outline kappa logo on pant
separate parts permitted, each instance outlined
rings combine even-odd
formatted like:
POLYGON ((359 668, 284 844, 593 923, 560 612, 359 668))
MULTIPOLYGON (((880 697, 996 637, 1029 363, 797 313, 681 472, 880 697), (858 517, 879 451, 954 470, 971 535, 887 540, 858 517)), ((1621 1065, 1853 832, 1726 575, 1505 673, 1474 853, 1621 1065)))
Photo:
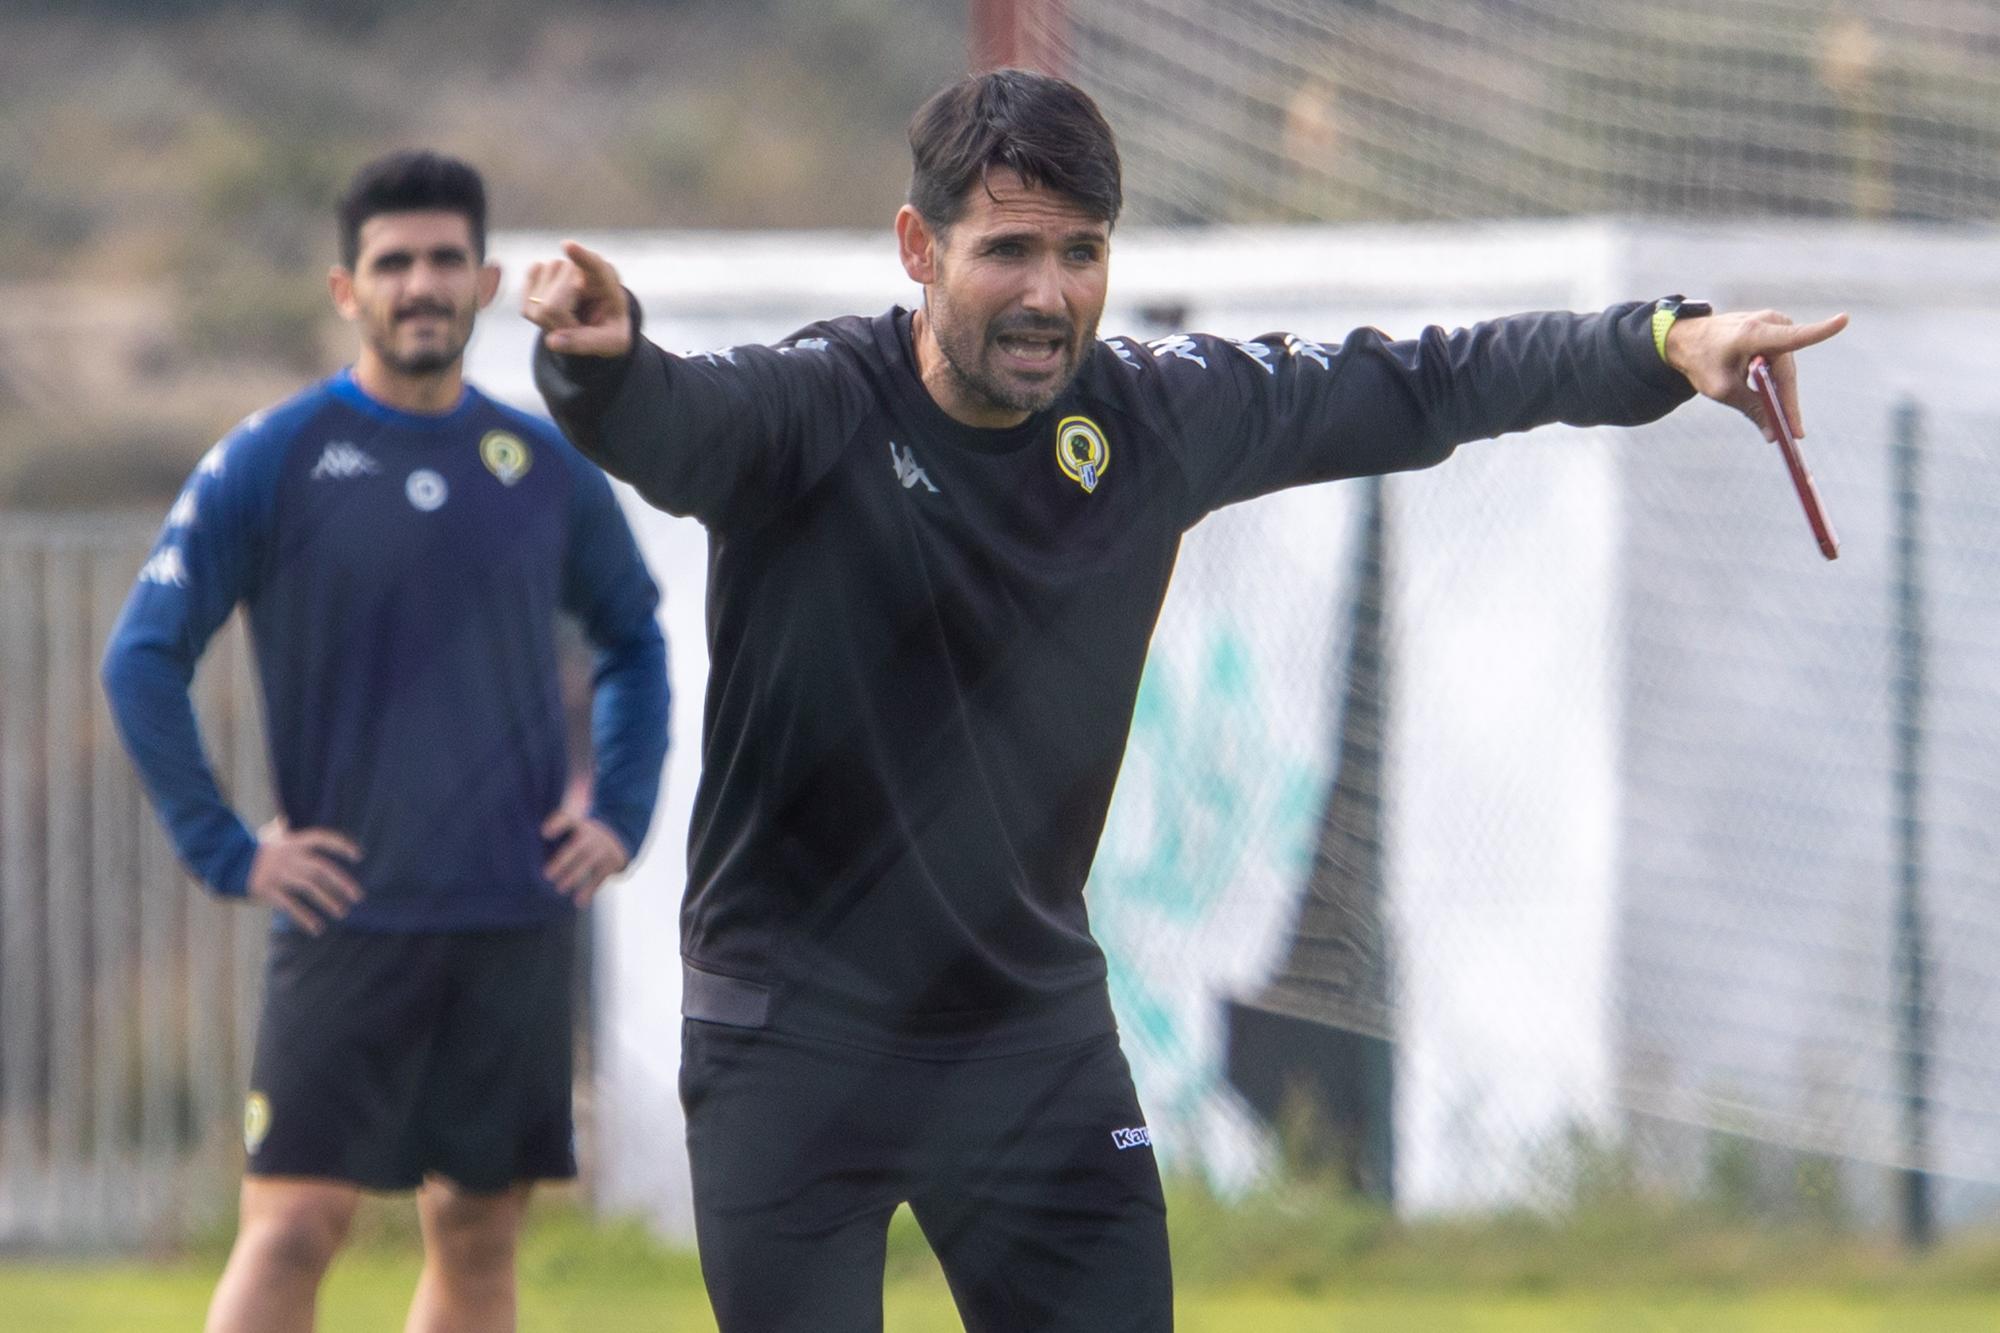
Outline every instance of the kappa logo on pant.
POLYGON ((1138 1126, 1111 1130, 1111 1136, 1116 1148, 1120 1151, 1138 1147, 1152 1147, 1153 1143, 1149 1128, 1145 1126, 1138 1126))

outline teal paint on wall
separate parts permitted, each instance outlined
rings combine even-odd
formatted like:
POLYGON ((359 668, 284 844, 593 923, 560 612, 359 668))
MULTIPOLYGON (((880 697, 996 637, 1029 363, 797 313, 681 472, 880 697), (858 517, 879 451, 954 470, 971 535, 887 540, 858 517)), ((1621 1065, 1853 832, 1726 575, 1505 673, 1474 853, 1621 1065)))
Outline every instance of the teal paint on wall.
POLYGON ((1223 1076, 1219 1009, 1236 984, 1227 963, 1276 940, 1244 938, 1248 934, 1274 935, 1289 918, 1312 853, 1316 814, 1330 771, 1324 735, 1300 735, 1293 683, 1283 664, 1261 661, 1254 642, 1232 625, 1212 627, 1187 670, 1187 655, 1156 652, 1141 682, 1127 754, 1088 890, 1093 925, 1107 952, 1112 997, 1162 1158, 1176 1166, 1209 1170, 1213 1118, 1233 1114, 1217 1102, 1235 1100, 1223 1076), (1250 880, 1282 887, 1283 901, 1247 920, 1239 890, 1250 880))

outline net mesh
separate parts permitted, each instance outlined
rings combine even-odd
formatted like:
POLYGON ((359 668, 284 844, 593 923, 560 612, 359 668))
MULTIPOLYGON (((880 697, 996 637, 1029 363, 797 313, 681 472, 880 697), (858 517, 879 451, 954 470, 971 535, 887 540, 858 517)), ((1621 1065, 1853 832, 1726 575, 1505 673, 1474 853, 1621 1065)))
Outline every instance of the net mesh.
MULTIPOLYGON (((1443 1204, 1532 1196, 1573 1180, 1575 1135, 1607 1134, 1637 1173, 1810 1213, 1893 1217, 1910 1168, 1935 1172, 1948 1219, 1994 1214, 2000 1084, 1991 856, 2000 701, 1988 663, 2000 626, 1991 491, 1977 476, 2000 419, 1980 366, 1991 362, 1992 273, 1955 278, 1921 256, 1928 231, 1895 223, 1990 221, 2000 189, 2000 6, 1922 0, 1852 6, 1767 0, 1605 5, 1576 0, 1071 0, 1030 13, 1034 49, 1096 96, 1121 139, 1130 219, 1138 223, 1435 222, 1612 215, 1733 227, 1729 260, 1714 258, 1695 229, 1677 267, 1615 255, 1604 298, 1693 288, 1736 307, 1874 305, 1845 341, 1812 355, 1810 409, 1839 456, 1815 456, 1848 548, 1839 566, 1820 565, 1776 461, 1718 412, 1690 409, 1628 441, 1604 436, 1605 472, 1576 464, 1577 435, 1557 432, 1387 487, 1393 577, 1374 609, 1342 500, 1314 499, 1335 535, 1307 551, 1273 549, 1283 515, 1214 520, 1189 541, 1148 684, 1191 710, 1250 696, 1226 742, 1168 744, 1189 812, 1227 808, 1240 840, 1227 857, 1173 869, 1228 881, 1181 935, 1118 853, 1160 826, 1144 712, 1092 894, 1130 1009, 1177 1004, 1180 1022, 1125 1021, 1145 1091, 1211 1162, 1228 1133, 1285 1133, 1232 1064, 1230 1011, 1170 991, 1176 966, 1208 1000, 1312 993, 1312 920, 1350 922, 1347 958, 1386 942, 1390 1010, 1397 1193, 1443 1204), (1316 870, 1322 803, 1356 762, 1379 772, 1379 847, 1344 881, 1316 870), (1349 717, 1358 606, 1387 624, 1380 751, 1357 760, 1349 717), (1821 257, 1758 267, 1757 243, 1842 219, 1883 224, 1866 259, 1831 232, 1821 257), (1896 349, 1950 347, 1921 371, 1896 349), (1264 941, 1216 963, 1235 934, 1264 941), (1873 296, 1849 291, 1872 264, 1873 296)), ((1414 304, 1381 292, 1338 316, 1411 333, 1417 321, 1483 316, 1418 280, 1414 304)), ((1240 337, 1270 326, 1231 327, 1227 288, 1172 314, 1240 337)), ((1328 313, 1300 308, 1296 331, 1324 338, 1328 313)), ((1590 254, 1563 303, 1589 303, 1590 254)), ((1369 1031, 1327 1006, 1321 1025, 1369 1031)))
POLYGON ((1897 0, 1856 8, 1807 0, 1670 0, 1642 5, 1605 5, 1586 0, 1228 0, 1075 0, 1033 11, 1038 46, 1095 95, 1122 136, 1136 220, 1172 222, 1475 218, 1623 213, 1680 216, 1849 216, 1938 220, 1991 219, 2000 194, 2000 11, 1987 3, 1897 0))

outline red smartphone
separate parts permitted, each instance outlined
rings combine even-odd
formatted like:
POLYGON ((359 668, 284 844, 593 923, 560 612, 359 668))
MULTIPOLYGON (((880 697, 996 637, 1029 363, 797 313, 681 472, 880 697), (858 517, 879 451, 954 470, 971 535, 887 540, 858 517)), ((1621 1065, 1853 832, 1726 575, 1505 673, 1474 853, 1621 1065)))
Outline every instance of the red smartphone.
POLYGON ((1750 361, 1748 379, 1750 387, 1759 395, 1769 421, 1773 424, 1779 445, 1796 491, 1821 552, 1828 561, 1837 559, 1839 547, 1810 473, 1806 466, 1790 422, 1783 408, 1766 358, 1760 355, 1750 361))

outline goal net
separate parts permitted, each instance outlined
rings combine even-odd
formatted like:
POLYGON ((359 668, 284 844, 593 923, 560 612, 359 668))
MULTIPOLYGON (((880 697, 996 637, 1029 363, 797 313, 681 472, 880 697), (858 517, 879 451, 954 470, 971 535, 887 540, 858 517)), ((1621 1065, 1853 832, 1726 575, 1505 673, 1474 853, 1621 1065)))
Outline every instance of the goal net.
POLYGON ((1935 0, 1851 6, 1795 0, 1321 0, 1070 0, 1017 8, 1019 49, 1089 89, 1121 136, 1133 244, 1150 227, 1341 223, 1343 274, 1292 272, 1299 289, 1345 287, 1314 306, 1249 250, 1197 294, 1152 308, 1158 320, 1250 337, 1289 317, 1310 337, 1372 322, 1409 335, 1417 323, 1688 290, 1733 307, 1857 315, 1849 335, 1803 359, 1810 453, 1848 547, 1838 565, 1820 563, 1774 456, 1742 422, 1700 404, 1632 437, 1553 431, 1467 451, 1437 473, 1388 482, 1381 524, 1361 523, 1360 499, 1312 497, 1318 513, 1223 515, 1188 543, 1093 890, 1144 1092, 1213 1170, 1247 1142, 1246 1172, 1271 1161, 1299 1092, 1312 1094, 1355 1181, 1422 1206, 1519 1199, 1562 1187, 1580 1142, 1616 1152, 1641 1176, 1783 1212, 1909 1219, 1913 1189, 1947 1222, 1996 1210, 2000 1015, 1989 810, 2000 783, 1996 509, 1980 460, 2000 433, 1995 243, 1933 224, 1990 222, 2000 190, 2000 7, 1935 0), (1530 225, 1575 216, 1622 219, 1603 232, 1530 225))
POLYGON ((1122 135, 1135 220, 1166 222, 1407 220, 1569 215, 1854 217, 1952 220, 1992 218, 2000 186, 2000 10, 1974 0, 1888 0, 1859 7, 1816 0, 1671 0, 1640 5, 1568 0, 1063 0, 1021 10, 1024 44, 1091 89, 1122 135))

